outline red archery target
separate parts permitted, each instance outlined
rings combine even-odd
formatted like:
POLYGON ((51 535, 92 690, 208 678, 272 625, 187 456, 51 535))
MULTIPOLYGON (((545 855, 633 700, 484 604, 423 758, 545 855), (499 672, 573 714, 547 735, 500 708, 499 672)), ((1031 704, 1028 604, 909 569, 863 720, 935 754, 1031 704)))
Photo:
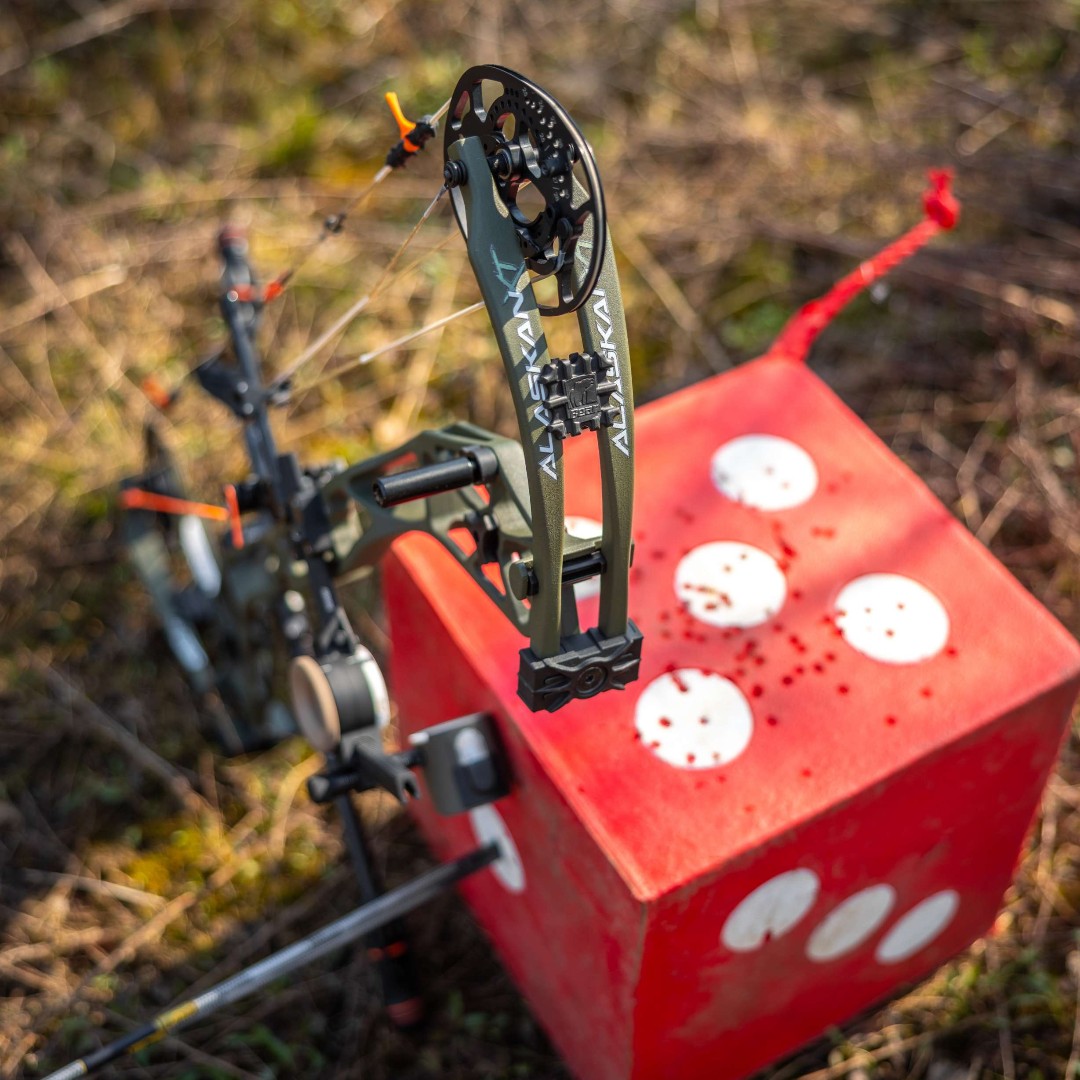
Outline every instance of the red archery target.
MULTIPOLYGON (((925 974, 991 924, 1062 735, 1080 675, 1080 651, 1070 637, 966 531, 913 474, 804 366, 784 360, 761 360, 638 410, 632 617, 645 635, 640 679, 625 692, 571 704, 555 714, 530 714, 515 697, 519 637, 432 540, 412 537, 396 544, 385 579, 395 649, 394 688, 406 732, 468 712, 491 711, 508 750, 516 786, 486 822, 438 818, 423 800, 416 814, 440 856, 459 855, 496 826, 512 839, 513 858, 462 887, 509 969, 574 1070, 583 1077, 736 1077, 748 1074, 925 974)), ((593 530, 602 513, 593 435, 567 442, 567 511, 593 530)), ((582 614, 595 619, 596 598, 583 589, 582 614)))

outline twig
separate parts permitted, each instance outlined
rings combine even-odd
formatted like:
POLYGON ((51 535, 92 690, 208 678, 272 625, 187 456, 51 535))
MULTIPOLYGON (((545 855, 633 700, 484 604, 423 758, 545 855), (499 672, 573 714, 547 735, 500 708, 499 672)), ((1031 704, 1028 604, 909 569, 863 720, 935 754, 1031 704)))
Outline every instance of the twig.
POLYGON ((273 860, 280 861, 284 858, 289 811, 297 793, 306 780, 317 772, 322 765, 321 756, 314 754, 292 768, 281 783, 273 812, 272 823, 269 834, 269 853, 273 860))
POLYGON ((934 1033, 926 1033, 891 1042, 873 1050, 858 1047, 858 1053, 854 1057, 823 1069, 802 1075, 799 1080, 837 1080, 858 1069, 862 1069, 869 1065, 875 1065, 883 1058, 916 1048, 934 1037, 934 1033))
MULTIPOLYGON (((4 373, 5 383, 7 372, 12 374, 20 387, 13 393, 29 405, 29 399, 33 399, 40 405, 46 416, 56 420, 66 420, 67 414, 56 392, 55 384, 49 379, 49 386, 53 391, 55 403, 47 399, 28 378, 7 351, 0 347, 0 358, 5 362, 0 370, 4 373)), ((31 409, 40 417, 36 409, 31 409)))
POLYGON ((80 875, 27 868, 20 872, 24 878, 43 883, 62 882, 82 891, 109 896, 122 901, 144 907, 149 907, 160 910, 167 902, 163 897, 140 889, 111 882, 107 880, 80 875))
POLYGON ((54 959, 90 944, 99 944, 104 938, 116 932, 102 927, 90 927, 70 932, 63 935, 63 939, 17 945, 4 945, 3 962, 13 964, 44 959, 54 959))
POLYGON ((160 938, 165 929, 184 913, 206 896, 222 888, 252 859, 265 852, 266 842, 258 841, 243 851, 235 850, 233 858, 213 872, 203 887, 183 893, 167 903, 161 910, 129 936, 112 952, 99 963, 83 985, 100 975, 109 973, 134 956, 145 944, 160 938))
POLYGON ((1047 791, 1042 800, 1038 855, 1032 876, 1035 887, 1040 895, 1039 909, 1031 931, 1027 936, 1029 941, 1038 948, 1043 944, 1050 916, 1055 907, 1056 890, 1053 873, 1053 860, 1057 839, 1060 803, 1053 791, 1047 791))
POLYGON ((975 533, 976 538, 985 545, 989 546, 997 535, 1001 528, 1012 512, 1023 500, 1026 494, 1024 486, 1017 480, 1012 482, 991 508, 978 527, 975 533))
POLYGON ((44 35, 30 47, 13 47, 0 54, 0 78, 34 61, 46 58, 117 31, 137 17, 153 11, 202 6, 200 2, 172 0, 121 0, 107 8, 95 10, 83 18, 44 35))
MULTIPOLYGON (((980 501, 976 489, 976 479, 980 472, 987 452, 998 438, 997 429, 1000 423, 1012 410, 1012 395, 1009 391, 997 401, 972 441, 957 472, 957 485, 961 495, 961 507, 969 528, 977 534, 984 524, 980 501)), ((998 510, 1005 498, 1004 494, 993 509, 998 510)))
POLYGON ((48 297, 48 302, 64 319, 73 335, 91 355, 97 358, 102 394, 117 386, 131 404, 142 404, 143 398, 130 383, 122 363, 96 336, 76 310, 62 287, 58 285, 37 257, 30 245, 21 234, 13 232, 7 238, 4 246, 8 254, 18 266, 29 284, 40 293, 48 297))
MULTIPOLYGON (((441 327, 427 342, 427 347, 416 354, 408 365, 401 382, 401 389, 395 402, 380 423, 378 430, 380 437, 391 443, 399 441, 399 434, 407 433, 412 427, 420 413, 444 333, 441 327)), ((456 277, 448 275, 436 288, 424 317, 424 323, 436 323, 452 310, 458 282, 456 277)))
POLYGON ((72 280, 57 284, 60 294, 43 295, 39 293, 30 299, 11 308, 6 319, 0 325, 0 337, 9 332, 49 313, 65 303, 82 300, 123 283, 127 278, 127 268, 112 265, 72 280))
POLYGON ((66 706, 77 705, 85 716, 93 722, 98 733, 126 752, 132 760, 147 772, 161 780, 187 810, 198 813, 210 811, 210 807, 181 772, 150 749, 135 736, 93 702, 76 684, 58 670, 51 668, 28 650, 21 650, 22 661, 34 667, 66 706))
POLYGON ((719 372, 731 367, 730 357, 715 335, 706 327, 702 319, 674 280, 655 258, 642 241, 631 233, 621 236, 618 246, 650 288, 708 362, 712 371, 719 372))
POLYGON ((1019 431, 1008 442, 1009 448, 1028 470, 1045 497, 1050 507, 1049 524, 1052 533, 1073 555, 1080 555, 1080 516, 1060 479, 1051 467, 1036 438, 1034 420, 1038 399, 1038 389, 1035 383, 1035 376, 1025 364, 1018 364, 1016 371, 1016 403, 1019 431))
MULTIPOLYGON (((1011 283, 1003 282, 989 274, 947 265, 929 253, 921 253, 912 260, 893 272, 897 277, 923 278, 946 288, 963 291, 980 302, 991 301, 994 308, 1003 305, 1028 316, 1039 316, 1071 330, 1080 326, 1080 316, 1070 304, 1011 283)), ((762 234, 784 241, 833 252, 857 259, 865 258, 875 250, 874 246, 835 235, 825 234, 772 221, 759 220, 755 224, 762 234)))
POLYGON ((1076 1077, 1080 1068, 1080 954, 1074 949, 1068 956, 1067 965, 1076 989, 1076 1011, 1073 1028, 1071 1048, 1067 1066, 1063 1075, 1068 1078, 1076 1077))

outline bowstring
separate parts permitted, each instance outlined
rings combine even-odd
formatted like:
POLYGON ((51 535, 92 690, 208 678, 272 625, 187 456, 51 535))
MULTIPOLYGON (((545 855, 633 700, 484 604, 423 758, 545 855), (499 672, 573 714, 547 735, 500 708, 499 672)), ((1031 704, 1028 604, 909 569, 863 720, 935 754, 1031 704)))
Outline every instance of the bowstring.
POLYGON ((341 332, 383 291, 399 276, 404 276, 430 256, 430 252, 412 264, 398 275, 394 274, 395 268, 448 189, 443 185, 425 209, 404 240, 395 252, 368 293, 361 297, 326 331, 308 346, 275 377, 270 387, 271 391, 288 383, 296 373, 341 332))
MULTIPOLYGON (((363 296, 336 320, 334 324, 289 365, 291 369, 306 365, 333 338, 345 330, 349 323, 359 316, 372 301, 393 283, 405 278, 434 255, 448 246, 458 235, 456 231, 448 233, 421 256, 386 280, 380 278, 381 284, 363 296)), ((321 375, 327 364, 333 361, 335 354, 331 354, 316 368, 316 375, 321 375)), ((293 399, 302 394, 314 383, 293 389, 292 394, 293 399)), ((291 372, 287 375, 274 380, 276 384, 291 376, 291 372)))
MULTIPOLYGON (((279 297, 298 272, 307 264, 324 241, 330 237, 342 233, 347 216, 368 200, 381 183, 396 169, 385 163, 376 173, 370 182, 350 199, 341 210, 325 219, 317 236, 307 247, 299 259, 271 280, 266 290, 272 294, 266 299, 275 299, 279 297)), ((201 367, 221 359, 228 349, 228 342, 222 341, 201 358, 189 374, 201 367)), ((452 100, 447 99, 434 114, 426 119, 435 126, 448 112, 452 100)), ((290 368, 273 380, 269 389, 273 391, 281 388, 295 370, 290 368)), ((374 297, 375 290, 360 300, 349 321, 361 312, 374 297)), ((402 255, 400 248, 391 261, 391 268, 402 255)), ((410 234, 403 247, 408 246, 419 227, 410 234)), ((445 184, 432 202, 437 202, 446 189, 445 184)), ((421 219, 420 225, 431 213, 430 205, 421 219)), ((296 368, 311 357, 305 357, 299 362, 293 361, 296 368)), ((320 349, 327 342, 320 338, 317 344, 320 349)), ((328 339, 337 330, 333 330, 322 336, 328 339)), ((385 271, 377 284, 382 283, 386 275, 385 271)))
POLYGON ((393 170, 390 166, 384 164, 375 174, 371 181, 352 198, 341 211, 326 217, 317 236, 307 244, 299 258, 289 267, 274 278, 270 285, 282 289, 307 265, 324 242, 331 237, 340 233, 349 214, 366 201, 393 170))
MULTIPOLYGON (((324 220, 317 236, 308 245, 298 260, 290 267, 278 274, 270 284, 279 294, 310 260, 321 245, 329 238, 341 233, 349 215, 368 200, 381 183, 395 170, 394 166, 384 163, 375 174, 369 183, 352 197, 341 210, 327 216, 324 220)), ((448 111, 451 103, 448 98, 439 109, 427 119, 430 124, 436 125, 448 111)))
POLYGON ((371 351, 361 354, 356 358, 326 373, 311 383, 299 389, 297 393, 304 393, 366 365, 378 357, 398 349, 434 331, 442 328, 459 319, 485 308, 485 302, 481 300, 430 323, 371 351))

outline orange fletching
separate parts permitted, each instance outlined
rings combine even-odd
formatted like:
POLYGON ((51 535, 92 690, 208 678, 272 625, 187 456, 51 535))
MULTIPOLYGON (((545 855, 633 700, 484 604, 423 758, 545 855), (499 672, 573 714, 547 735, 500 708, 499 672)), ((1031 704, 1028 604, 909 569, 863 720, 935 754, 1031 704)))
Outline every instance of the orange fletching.
POLYGON ((140 509, 175 515, 191 515, 215 521, 224 522, 228 520, 228 511, 223 507, 186 500, 139 489, 127 489, 120 493, 120 503, 126 509, 140 509))
POLYGON ((244 537, 238 498, 235 485, 229 484, 225 486, 224 491, 233 545, 236 550, 241 550, 244 546, 244 537))
POLYGON ((405 149, 412 153, 419 151, 421 147, 413 144, 408 137, 416 127, 415 123, 406 118, 401 107, 397 94, 392 91, 385 93, 385 99, 398 126, 405 149))

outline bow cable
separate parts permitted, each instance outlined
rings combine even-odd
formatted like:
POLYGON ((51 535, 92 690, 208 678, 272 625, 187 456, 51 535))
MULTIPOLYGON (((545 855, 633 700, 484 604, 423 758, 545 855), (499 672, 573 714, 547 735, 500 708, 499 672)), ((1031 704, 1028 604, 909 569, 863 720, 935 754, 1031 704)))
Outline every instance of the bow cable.
MULTIPOLYGON (((354 319, 398 276, 394 274, 395 267, 432 213, 447 190, 444 183, 423 212, 407 236, 382 271, 374 286, 358 300, 323 334, 308 346, 273 379, 267 389, 270 394, 284 389, 299 369, 307 363, 354 319)), ((420 259, 402 271, 402 275, 409 272, 424 260, 420 259)))
POLYGON ((481 300, 434 321, 378 348, 365 353, 326 373, 310 384, 299 388, 298 393, 304 393, 361 367, 366 365, 378 357, 398 349, 429 333, 442 328, 456 320, 479 311, 485 307, 485 302, 481 300))
POLYGON ((449 99, 436 112, 415 123, 405 119, 396 92, 386 92, 385 98, 398 125, 401 138, 387 153, 385 161, 369 183, 352 197, 341 210, 326 217, 318 234, 295 263, 281 272, 265 287, 263 301, 267 302, 279 296, 296 274, 308 263, 315 252, 327 239, 342 232, 348 216, 368 199, 379 185, 396 169, 405 165, 410 158, 421 151, 425 144, 436 134, 436 124, 447 113, 450 103, 449 99))
MULTIPOLYGON (((435 136, 437 123, 447 112, 451 103, 449 99, 434 113, 423 117, 415 123, 404 117, 396 92, 388 91, 385 97, 399 130, 400 140, 389 149, 383 164, 369 183, 352 197, 341 210, 325 218, 318 234, 293 264, 282 271, 262 289, 238 286, 235 290, 239 301, 263 304, 276 300, 325 240, 342 232, 348 216, 368 199, 379 185, 394 171, 403 166, 435 136)), ((170 391, 162 386, 152 375, 142 382, 143 393, 156 408, 164 414, 178 397, 179 387, 170 391)), ((221 359, 229 346, 223 341, 201 358, 188 374, 221 359)), ((281 389, 286 379, 280 378, 273 383, 273 389, 281 389)), ((399 250, 392 263, 401 255, 399 250)))

